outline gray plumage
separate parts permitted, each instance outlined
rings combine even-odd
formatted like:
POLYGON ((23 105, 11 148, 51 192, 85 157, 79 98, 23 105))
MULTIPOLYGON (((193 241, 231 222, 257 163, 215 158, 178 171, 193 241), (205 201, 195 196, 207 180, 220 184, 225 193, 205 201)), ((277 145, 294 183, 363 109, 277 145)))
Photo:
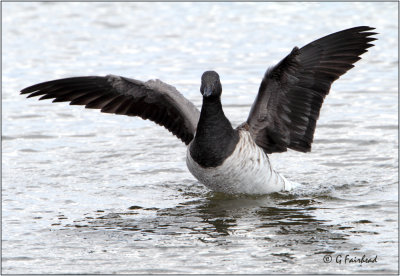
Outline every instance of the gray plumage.
POLYGON ((54 99, 53 102, 57 102, 70 101, 70 105, 83 105, 87 108, 101 109, 101 112, 118 114, 132 116, 136 116, 153 121, 167 129, 187 144, 192 140, 196 129, 200 114, 197 108, 172 86, 165 83, 159 80, 152 80, 145 82, 113 75, 108 75, 104 77, 93 76, 68 78, 40 83, 26 88, 21 91, 21 94, 31 93, 28 97, 44 95, 38 100, 49 99, 54 99))
POLYGON ((321 106, 325 97, 329 92, 332 83, 350 69, 354 67, 353 63, 361 59, 359 56, 367 51, 366 49, 373 46, 370 42, 377 39, 368 37, 377 33, 371 32, 366 32, 375 29, 370 27, 361 26, 334 33, 319 39, 299 49, 295 47, 292 52, 275 66, 267 71, 261 83, 259 91, 246 122, 248 128, 256 142, 266 153, 281 152, 285 151, 289 148, 303 152, 310 151, 315 129, 321 106))

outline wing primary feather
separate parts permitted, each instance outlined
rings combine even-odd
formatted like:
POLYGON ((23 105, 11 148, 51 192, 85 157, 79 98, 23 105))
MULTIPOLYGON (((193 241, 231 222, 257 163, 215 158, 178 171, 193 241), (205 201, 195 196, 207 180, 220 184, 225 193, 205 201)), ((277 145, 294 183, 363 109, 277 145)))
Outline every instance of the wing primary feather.
POLYGON ((84 95, 77 98, 76 98, 70 102, 70 105, 85 105, 98 98, 102 96, 99 92, 95 90, 96 91, 90 92, 92 93, 87 93, 84 95))
POLYGON ((129 116, 139 116, 145 119, 149 119, 166 128, 180 139, 187 145, 193 139, 200 113, 198 109, 172 86, 166 84, 158 80, 145 82, 128 78, 111 75, 105 77, 91 76, 66 78, 39 83, 25 88, 20 91, 21 94, 28 94, 27 98, 41 96, 38 100, 53 99, 53 102, 70 102, 71 105, 85 105, 86 108, 91 108, 100 109, 100 112, 121 114, 129 116))
POLYGON ((333 82, 349 70, 354 67, 354 63, 361 59, 360 55, 364 54, 370 47, 375 46, 371 42, 377 40, 374 36, 377 32, 370 32, 375 29, 367 26, 360 26, 331 34, 316 40, 300 48, 294 47, 290 53, 276 65, 268 69, 260 85, 259 91, 246 123, 257 144, 267 153, 280 152, 286 151, 288 148, 306 153, 310 151, 317 121, 324 98, 328 94, 333 82))
POLYGON ((89 109, 101 109, 105 106, 111 101, 119 95, 113 94, 103 94, 102 96, 96 99, 91 101, 92 102, 87 103, 85 107, 89 109))

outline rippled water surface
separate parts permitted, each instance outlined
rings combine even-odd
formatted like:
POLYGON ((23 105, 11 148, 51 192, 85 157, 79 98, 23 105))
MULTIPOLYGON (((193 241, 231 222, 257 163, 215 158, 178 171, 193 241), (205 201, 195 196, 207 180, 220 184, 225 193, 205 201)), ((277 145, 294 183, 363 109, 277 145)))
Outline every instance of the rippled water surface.
POLYGON ((397 69, 398 65, 397 4, 391 3, 124 3, 3 3, 2 188, 2 273, 319 273, 398 272, 398 251, 398 116, 397 69), (211 68, 219 72, 224 89, 223 102, 225 112, 235 126, 246 119, 264 72, 287 54, 295 46, 301 46, 326 34, 357 25, 369 25, 377 28, 379 40, 353 69, 335 83, 324 104, 318 124, 312 153, 304 154, 292 151, 271 155, 272 165, 289 179, 302 184, 292 192, 255 197, 238 196, 232 197, 212 193, 196 181, 187 170, 185 162, 186 147, 164 129, 142 119, 105 114, 64 103, 55 104, 19 96, 19 90, 34 83, 68 76, 116 74, 143 80, 158 78, 173 85, 200 108, 199 82, 202 72, 211 68), (377 258, 375 263, 344 263, 345 256, 377 258))

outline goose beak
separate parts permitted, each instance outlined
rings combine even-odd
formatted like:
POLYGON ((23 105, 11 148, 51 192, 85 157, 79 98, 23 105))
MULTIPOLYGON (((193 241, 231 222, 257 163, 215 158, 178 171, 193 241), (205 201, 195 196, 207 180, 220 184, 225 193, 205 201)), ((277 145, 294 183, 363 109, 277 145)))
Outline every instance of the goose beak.
POLYGON ((212 88, 210 87, 206 87, 204 90, 203 96, 206 97, 208 97, 212 95, 212 88))

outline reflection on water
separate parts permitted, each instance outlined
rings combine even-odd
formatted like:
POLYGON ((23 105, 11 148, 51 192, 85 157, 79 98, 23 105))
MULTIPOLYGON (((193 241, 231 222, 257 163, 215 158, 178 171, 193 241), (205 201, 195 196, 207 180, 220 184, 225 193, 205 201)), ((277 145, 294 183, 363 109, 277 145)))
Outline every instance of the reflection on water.
POLYGON ((396 3, 74 3, 7 3, 3 4, 3 39, 2 150, 2 272, 7 273, 112 274, 187 273, 396 273, 398 257, 398 167, 397 14, 396 3), (70 76, 116 74, 143 80, 158 78, 173 85, 199 107, 201 103, 199 83, 202 72, 212 69, 219 72, 224 90, 223 102, 225 115, 237 126, 246 118, 265 70, 287 55, 294 46, 301 46, 323 35, 357 25, 369 25, 377 27, 378 41, 355 67, 333 85, 330 95, 325 100, 317 126, 312 154, 291 152, 270 155, 271 164, 287 178, 301 184, 291 192, 254 197, 214 194, 196 181, 187 170, 185 163, 186 147, 165 130, 146 121, 130 117, 101 114, 97 111, 21 97, 18 92, 22 88, 41 81, 70 76), (335 258, 338 254, 370 257, 378 255, 378 263, 342 265, 322 261, 327 254, 335 258))
MULTIPOLYGON (((281 244, 289 253, 291 246, 301 246, 306 250, 311 247, 309 254, 333 254, 336 246, 343 243, 348 235, 344 231, 353 227, 336 227, 325 220, 318 219, 314 216, 312 211, 318 209, 321 202, 313 199, 293 199, 292 195, 280 193, 264 196, 230 196, 210 193, 205 199, 186 202, 171 208, 145 208, 138 206, 130 206, 127 212, 104 214, 104 211, 98 211, 95 217, 87 217, 81 221, 76 221, 72 224, 63 225, 60 230, 77 228, 81 231, 100 231, 105 230, 118 232, 135 240, 139 240, 143 238, 157 240, 166 235, 172 236, 175 242, 181 237, 196 237, 197 241, 218 246, 230 246, 235 239, 245 233, 250 233, 256 236, 258 245, 267 248, 281 244), (326 248, 328 241, 330 249, 326 248)), ((273 254, 286 260, 288 253, 273 254)), ((291 259, 298 258, 289 254, 291 259)))

